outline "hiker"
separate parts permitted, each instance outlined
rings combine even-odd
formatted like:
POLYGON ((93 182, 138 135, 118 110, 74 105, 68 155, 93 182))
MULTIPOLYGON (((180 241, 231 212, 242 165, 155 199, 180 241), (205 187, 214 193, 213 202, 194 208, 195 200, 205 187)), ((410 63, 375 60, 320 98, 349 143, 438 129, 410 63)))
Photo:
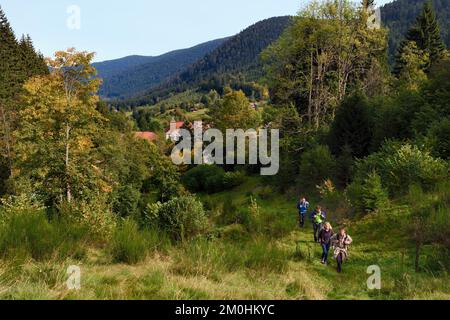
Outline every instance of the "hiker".
POLYGON ((328 260, 328 256, 331 243, 331 239, 333 235, 332 225, 328 222, 326 222, 323 227, 320 231, 318 235, 319 241, 321 245, 323 253, 321 263, 326 265, 328 260))
POLYGON ((297 208, 299 212, 300 223, 300 227, 303 228, 305 223, 305 216, 308 210, 310 205, 308 201, 307 201, 305 197, 302 197, 298 203, 297 206, 297 208))
POLYGON ((314 241, 317 242, 318 242, 318 234, 321 229, 322 229, 322 225, 326 218, 326 214, 323 212, 321 207, 319 206, 317 206, 316 210, 312 213, 311 218, 313 226, 314 237, 314 241))
POLYGON ((346 229, 342 226, 339 230, 339 232, 331 237, 331 245, 333 246, 334 252, 334 258, 336 259, 337 263, 337 269, 338 273, 342 273, 342 266, 343 262, 347 259, 348 255, 348 247, 353 241, 351 237, 346 233, 346 229))

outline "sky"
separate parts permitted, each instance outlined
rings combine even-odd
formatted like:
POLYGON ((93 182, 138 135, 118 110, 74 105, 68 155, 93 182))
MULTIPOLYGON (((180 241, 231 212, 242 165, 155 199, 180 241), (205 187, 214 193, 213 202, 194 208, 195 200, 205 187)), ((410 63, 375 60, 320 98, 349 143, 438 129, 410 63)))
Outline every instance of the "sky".
MULTIPOLYGON (((109 60, 131 55, 139 55, 156 56, 172 50, 187 48, 211 40, 234 35, 251 25, 266 18, 285 15, 295 15, 309 0, 135 0, 0 0, 0 5, 5 12, 17 36, 25 33, 30 34, 37 49, 47 56, 51 56, 53 52, 71 47, 81 50, 93 51, 97 53, 95 61, 109 60)), ((381 5, 392 0, 378 0, 377 3, 381 5)))

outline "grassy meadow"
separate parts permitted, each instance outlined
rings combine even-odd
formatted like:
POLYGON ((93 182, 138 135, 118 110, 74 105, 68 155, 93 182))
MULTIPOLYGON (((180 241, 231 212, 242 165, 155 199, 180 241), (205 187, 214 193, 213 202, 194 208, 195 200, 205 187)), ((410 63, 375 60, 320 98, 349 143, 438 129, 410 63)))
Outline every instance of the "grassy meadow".
POLYGON ((23 230, 22 234, 15 232, 0 235, 0 249, 3 257, 0 263, 0 299, 257 299, 450 299, 450 289, 448 285, 448 270, 436 260, 436 247, 424 246, 421 257, 421 272, 414 272, 414 245, 407 237, 405 222, 409 213, 405 206, 395 205, 387 212, 377 212, 357 221, 337 216, 339 209, 329 210, 330 221, 345 223, 354 241, 343 274, 337 274, 332 256, 328 267, 320 264, 320 247, 312 241, 312 228, 308 223, 304 229, 298 229, 295 198, 268 191, 260 178, 248 178, 244 184, 230 191, 200 196, 209 210, 209 219, 215 225, 207 235, 182 243, 175 243, 156 231, 139 229, 131 220, 120 223, 109 241, 95 241, 85 231, 65 225, 60 221, 45 222, 35 213, 28 228, 26 220, 8 222, 23 230), (369 276, 366 272, 369 265, 380 265, 382 284, 381 290, 368 290, 366 283, 369 276), (66 270, 71 264, 81 267, 81 290, 68 290, 66 283, 68 276, 66 270), (246 216, 244 208, 250 207, 250 216, 246 216), (251 196, 257 201, 248 201, 251 196))

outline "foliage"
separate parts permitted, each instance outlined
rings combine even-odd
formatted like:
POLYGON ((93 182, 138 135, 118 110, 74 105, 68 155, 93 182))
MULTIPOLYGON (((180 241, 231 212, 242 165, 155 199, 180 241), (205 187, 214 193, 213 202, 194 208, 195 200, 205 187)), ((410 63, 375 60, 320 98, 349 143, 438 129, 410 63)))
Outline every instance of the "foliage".
MULTIPOLYGON (((337 107, 344 97, 357 87, 369 88, 368 83, 374 82, 375 69, 383 69, 386 47, 386 33, 385 29, 368 28, 368 11, 362 6, 356 7, 348 1, 331 1, 314 1, 295 18, 293 23, 276 43, 270 46, 263 54, 263 58, 266 63, 267 78, 272 90, 272 99, 279 104, 294 103, 302 116, 307 117, 309 123, 316 128, 333 119, 337 107)), ((381 87, 381 83, 374 86, 381 87)))
POLYGON ((341 155, 346 147, 349 149, 353 157, 361 158, 367 156, 369 152, 373 138, 373 126, 371 122, 372 120, 367 99, 363 94, 356 93, 347 98, 341 103, 331 127, 329 135, 329 142, 331 151, 336 155, 341 155))
POLYGON ((388 195, 387 190, 383 189, 381 178, 376 172, 371 172, 365 179, 361 181, 357 180, 350 184, 346 190, 347 195, 350 200, 352 205, 360 212, 368 213, 376 211, 385 208, 388 203, 388 195))
POLYGON ((406 41, 402 46, 399 51, 397 58, 397 62, 396 71, 397 72, 400 86, 402 86, 410 90, 418 90, 427 78, 426 74, 424 70, 429 65, 430 59, 429 55, 424 51, 418 48, 415 42, 411 41, 406 41))
POLYGON ((175 198, 165 203, 161 203, 149 204, 145 211, 145 221, 146 225, 157 227, 171 235, 173 239, 182 241, 187 240, 201 233, 206 230, 208 220, 205 212, 202 203, 192 196, 183 196, 181 197, 175 198))
POLYGON ((390 60, 393 61, 394 57, 402 43, 404 37, 407 33, 409 28, 417 22, 417 18, 423 10, 424 4, 429 1, 436 12, 438 22, 440 26, 441 36, 446 45, 450 46, 450 13, 450 0, 398 0, 386 4, 381 7, 381 16, 383 24, 389 29, 389 52, 390 60))
POLYGON ((239 172, 226 172, 220 167, 213 165, 199 165, 187 172, 183 177, 183 184, 192 192, 201 192, 214 193, 233 188, 233 187, 237 186, 243 182, 243 173, 239 172))
POLYGON ((450 160, 450 140, 447 138, 450 137, 450 118, 445 118, 440 121, 435 122, 428 131, 427 136, 427 143, 431 150, 434 157, 438 157, 446 160, 450 160))
POLYGON ((99 197, 96 201, 79 201, 70 203, 64 202, 58 205, 57 210, 58 208, 59 217, 70 222, 81 226, 88 229, 93 239, 97 239, 103 241, 109 239, 116 226, 116 221, 111 209, 107 204, 104 198, 99 197))
POLYGON ((395 142, 388 142, 382 146, 380 151, 372 154, 358 163, 356 171, 356 179, 361 181, 367 178, 369 174, 375 171, 381 178, 382 185, 393 195, 404 193, 408 190, 409 186, 415 184, 428 189, 435 185, 435 184, 448 178, 448 164, 444 161, 432 157, 428 152, 420 150, 417 146, 395 142))
POLYGON ((301 187, 314 187, 318 184, 327 179, 333 178, 335 171, 336 165, 336 161, 332 154, 327 146, 319 145, 309 150, 305 151, 303 155, 301 156, 299 164, 300 165, 300 169, 298 181, 301 187))
POLYGON ((22 87, 25 81, 31 77, 39 75, 44 75, 48 74, 48 70, 44 60, 41 54, 37 53, 29 36, 23 36, 18 42, 10 24, 1 8, 0 9, 0 121, 0 166, 1 170, 0 179, 0 194, 6 193, 10 188, 8 180, 13 172, 13 162, 14 154, 13 147, 15 143, 12 132, 17 128, 19 117, 18 113, 21 105, 20 96, 23 91, 22 87))
POLYGON ((34 188, 39 188, 44 201, 53 202, 64 199, 70 202, 72 198, 79 199, 86 199, 90 191, 108 192, 110 188, 107 177, 102 174, 96 165, 99 154, 94 142, 94 137, 100 133, 104 119, 96 109, 98 98, 95 94, 99 84, 99 80, 94 78, 95 70, 89 65, 94 55, 86 52, 79 53, 70 48, 67 52, 56 52, 54 60, 48 60, 49 66, 53 68, 50 75, 31 78, 24 86, 26 91, 24 98, 26 107, 20 111, 20 126, 15 134, 17 141, 15 149, 16 154, 14 168, 18 173, 15 177, 19 185, 24 181, 32 183, 34 188))
POLYGON ((405 52, 411 51, 411 48, 415 48, 422 51, 428 59, 421 65, 422 70, 428 72, 431 66, 436 63, 445 56, 445 45, 441 39, 440 28, 436 19, 436 15, 430 2, 426 1, 423 6, 422 12, 417 16, 415 24, 407 31, 406 39, 401 46, 397 57, 395 70, 396 74, 400 75, 408 62, 408 56, 404 57, 405 52), (412 43, 416 46, 411 46, 412 43))
POLYGON ((214 127, 220 130, 224 133, 228 129, 243 129, 244 131, 248 129, 257 129, 261 123, 261 119, 259 113, 251 107, 250 102, 242 91, 232 91, 224 96, 222 100, 219 100, 218 104, 211 110, 211 117, 214 123, 214 127))
POLYGON ((150 178, 146 181, 145 185, 145 189, 149 191, 156 191, 159 201, 167 201, 182 194, 184 191, 180 182, 180 174, 177 167, 165 156, 156 152, 151 155, 150 160, 150 178))

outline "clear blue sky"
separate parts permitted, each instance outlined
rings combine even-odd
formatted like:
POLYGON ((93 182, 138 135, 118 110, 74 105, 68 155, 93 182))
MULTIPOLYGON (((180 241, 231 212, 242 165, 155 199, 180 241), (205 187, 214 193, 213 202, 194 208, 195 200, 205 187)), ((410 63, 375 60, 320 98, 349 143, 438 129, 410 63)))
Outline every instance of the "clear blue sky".
MULTIPOLYGON (((265 18, 283 15, 293 15, 309 1, 306 0, 139 0, 0 0, 1 5, 18 36, 24 33, 30 34, 37 48, 47 57, 55 51, 75 47, 79 50, 97 51, 96 61, 108 60, 134 54, 145 55, 158 55, 175 49, 186 48, 207 41, 236 34, 248 26, 265 18), (81 10, 81 28, 73 31, 66 26, 69 15, 66 10, 72 5, 77 5, 81 10)), ((391 0, 377 0, 378 5, 391 0)))

